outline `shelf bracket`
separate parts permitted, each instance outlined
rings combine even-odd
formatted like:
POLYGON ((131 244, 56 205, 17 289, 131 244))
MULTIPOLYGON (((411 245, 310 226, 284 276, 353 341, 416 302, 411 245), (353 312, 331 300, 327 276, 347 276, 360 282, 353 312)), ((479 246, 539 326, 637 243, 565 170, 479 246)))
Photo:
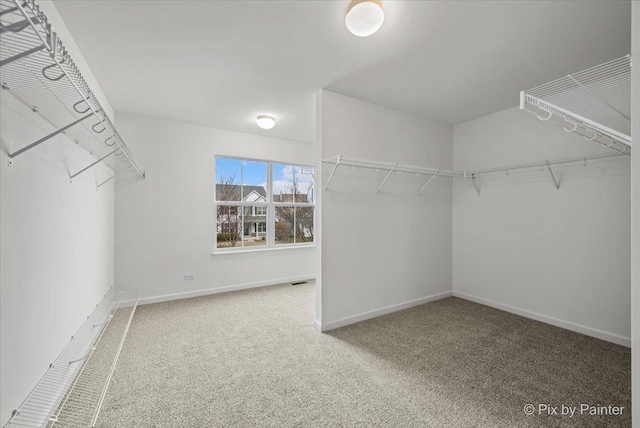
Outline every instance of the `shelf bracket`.
POLYGON ((27 56, 31 55, 45 49, 45 45, 42 45, 35 47, 26 51, 22 52, 4 60, 0 61, 0 67, 4 66, 10 63, 20 59, 27 56))
MULTIPOLYGON (((6 32, 18 33, 22 31, 31 25, 31 23, 36 24, 41 23, 37 17, 32 20, 25 19, 24 21, 16 22, 11 24, 5 25, 0 24, 0 35, 6 32)), ((13 8, 16 10, 18 8, 13 8)))
POLYGON ((340 165, 342 157, 343 156, 339 155, 337 156, 337 160, 333 170, 325 186, 324 190, 327 191, 328 189, 329 184, 334 176, 339 165, 340 165))
POLYGON ((101 162, 116 152, 119 149, 115 149, 108 154, 100 158, 84 168, 76 173, 70 176, 70 180, 72 180, 77 176, 101 162))
POLYGON ((95 346, 91 346, 88 352, 83 356, 74 360, 72 360, 68 362, 68 366, 70 366, 76 363, 80 362, 84 360, 89 356, 90 356, 93 351, 95 351, 96 347, 95 346))
POLYGON ((130 168, 128 167, 126 168, 124 168, 119 171, 114 173, 110 178, 97 185, 97 189, 103 185, 114 179, 115 177, 124 171, 130 168))
POLYGON ((587 92, 591 94, 594 98, 601 102, 614 111, 629 121, 632 119, 618 109, 617 109, 604 99, 598 95, 589 88, 584 85, 576 79, 571 75, 566 76, 571 79, 575 83, 587 92))
POLYGON ((379 186, 376 193, 378 195, 384 185, 388 180, 397 167, 399 165, 396 163, 389 172, 383 181, 379 186))
POLYGON ((3 15, 18 11, 20 9, 16 6, 5 10, 4 11, 0 11, 0 16, 4 16, 3 15))
POLYGON ((57 130, 19 150, 13 153, 9 153, 9 158, 13 159, 17 156, 33 148, 55 136, 61 133, 92 116, 94 114, 89 114, 57 130))
POLYGON ((471 178, 472 180, 472 182, 478 195, 479 198, 481 194, 481 191, 476 179, 476 174, 474 173, 471 178))
POLYGON ((556 190, 558 190, 560 189, 560 185, 555 176, 551 168, 549 161, 546 161, 546 164, 549 172, 556 188, 556 190))
POLYGON ((436 173, 427 181, 417 193, 417 196, 420 197, 422 193, 433 180, 438 177, 440 170, 439 168, 436 173))

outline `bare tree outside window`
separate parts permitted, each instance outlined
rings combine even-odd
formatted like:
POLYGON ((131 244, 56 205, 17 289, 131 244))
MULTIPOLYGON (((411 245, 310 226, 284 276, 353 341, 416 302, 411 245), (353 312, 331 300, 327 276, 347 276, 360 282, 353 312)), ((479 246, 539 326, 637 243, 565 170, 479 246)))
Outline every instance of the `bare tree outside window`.
MULTIPOLYGON (((217 247, 235 247, 242 238, 242 211, 241 207, 222 205, 218 205, 217 210, 217 225, 218 229, 217 238, 217 247)), ((219 201, 238 201, 239 197, 238 193, 239 187, 235 174, 230 176, 222 176, 216 186, 216 199, 219 201)))
MULTIPOLYGON (((313 242, 314 238, 313 231, 314 227, 313 220, 314 207, 286 206, 276 206, 275 231, 276 244, 286 244, 304 242, 313 242)), ((302 189, 298 179, 294 177, 290 185, 285 187, 285 190, 279 195, 274 195, 274 202, 285 202, 307 203, 309 198, 308 195, 312 188, 302 189)))

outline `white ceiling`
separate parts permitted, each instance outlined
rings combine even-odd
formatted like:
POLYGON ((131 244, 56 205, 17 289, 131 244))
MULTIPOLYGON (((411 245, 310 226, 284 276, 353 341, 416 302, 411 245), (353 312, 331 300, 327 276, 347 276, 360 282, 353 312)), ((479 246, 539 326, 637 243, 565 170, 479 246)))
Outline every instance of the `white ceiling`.
POLYGON ((519 91, 629 53, 631 28, 631 1, 511 1, 385 1, 386 20, 380 31, 367 39, 350 35, 343 22, 348 1, 99 1, 55 0, 55 4, 115 110, 139 113, 228 129, 309 142, 315 141, 315 92, 323 88, 449 124, 456 124, 517 105, 519 91), (276 116, 276 128, 264 132, 255 126, 255 116, 265 113, 276 116))

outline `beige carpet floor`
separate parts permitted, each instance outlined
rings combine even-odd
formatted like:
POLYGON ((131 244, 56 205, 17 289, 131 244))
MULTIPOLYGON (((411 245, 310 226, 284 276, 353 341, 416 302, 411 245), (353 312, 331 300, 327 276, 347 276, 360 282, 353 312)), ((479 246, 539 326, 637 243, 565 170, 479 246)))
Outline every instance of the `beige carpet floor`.
POLYGON ((445 299, 322 334, 313 329, 314 287, 312 283, 300 285, 284 285, 143 306, 137 309, 97 426, 106 427, 305 427, 309 426, 344 427, 429 427, 630 426, 630 353, 629 349, 456 298, 445 299), (621 416, 598 416, 524 415, 523 408, 527 403, 576 406, 583 404, 624 406, 621 416))

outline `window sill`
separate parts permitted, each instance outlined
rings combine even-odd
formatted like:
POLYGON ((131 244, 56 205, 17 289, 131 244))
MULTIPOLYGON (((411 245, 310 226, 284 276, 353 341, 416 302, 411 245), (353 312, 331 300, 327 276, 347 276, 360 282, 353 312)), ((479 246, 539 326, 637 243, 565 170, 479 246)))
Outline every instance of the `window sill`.
POLYGON ((308 245, 292 245, 273 247, 252 249, 246 250, 241 249, 227 250, 212 250, 211 254, 216 256, 220 255, 237 254, 254 253, 267 252, 288 250, 297 249, 311 248, 315 248, 317 244, 313 243, 308 245))

